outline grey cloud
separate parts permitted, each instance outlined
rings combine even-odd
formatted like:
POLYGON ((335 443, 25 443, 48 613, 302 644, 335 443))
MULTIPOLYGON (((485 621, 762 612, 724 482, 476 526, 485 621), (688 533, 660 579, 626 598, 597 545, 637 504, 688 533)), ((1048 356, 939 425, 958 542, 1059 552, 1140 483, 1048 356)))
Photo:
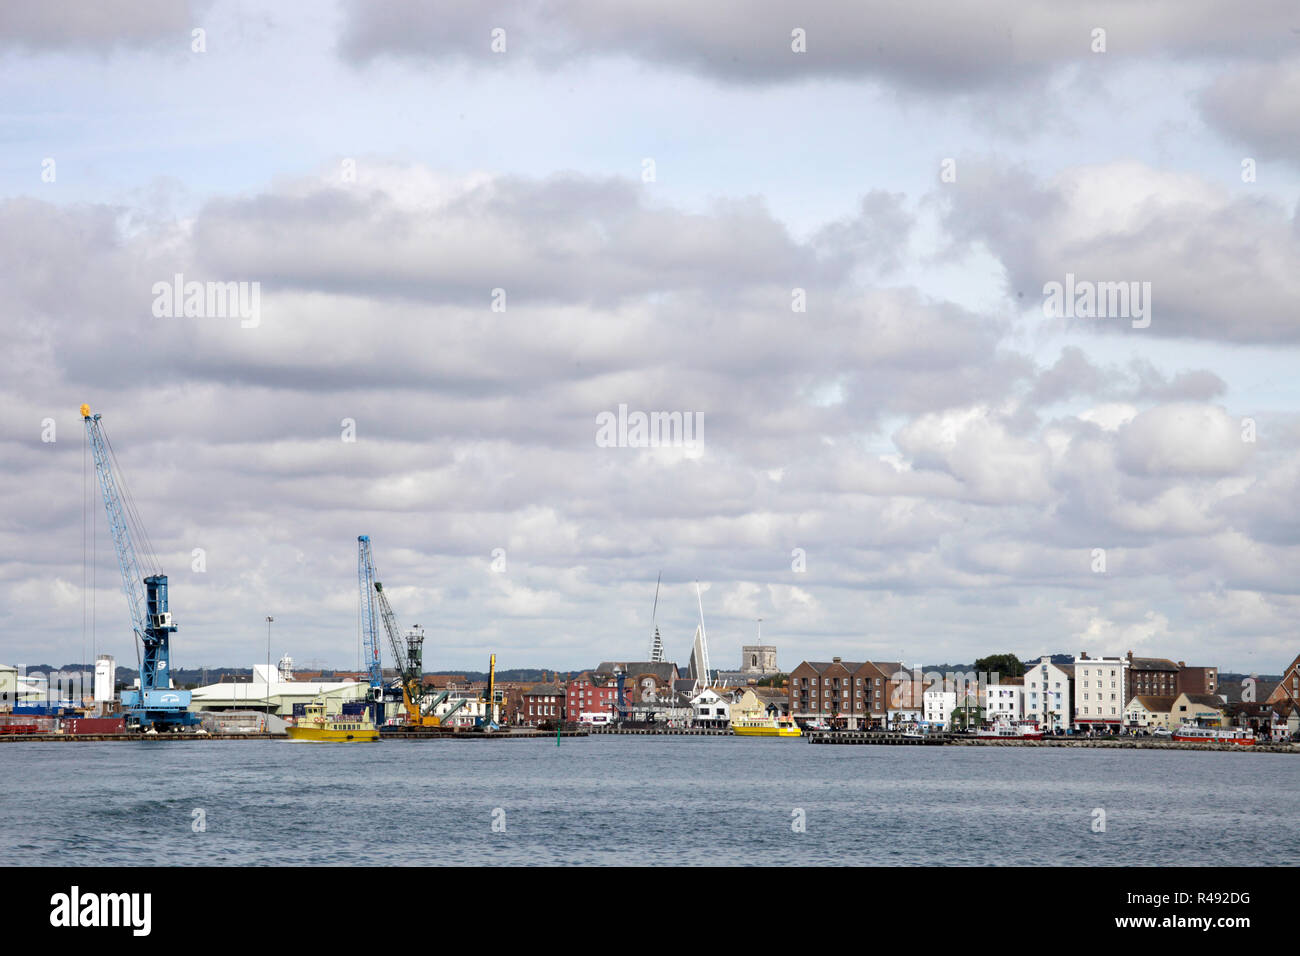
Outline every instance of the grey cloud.
POLYGON ((209 5, 208 0, 99 0, 91 4, 74 0, 42 0, 35 3, 16 2, 0 5, 0 49, 24 49, 35 52, 75 49, 107 53, 118 47, 148 47, 171 43, 179 50, 189 50, 191 28, 201 25, 197 18, 209 5))
POLYGON ((1207 369, 1183 369, 1169 377, 1145 359, 1132 359, 1126 367, 1097 365, 1077 345, 1063 348, 1055 363, 1037 375, 1027 396, 1029 406, 1048 405, 1080 396, 1106 400, 1145 402, 1204 401, 1220 396, 1226 391, 1227 385, 1218 375, 1207 369))
POLYGON ((1294 13, 1290 4, 1276 0, 1256 6, 1248 18, 1226 0, 1202 0, 1193 4, 1164 0, 1139 6, 1102 0, 1066 6, 1044 0, 963 6, 932 0, 899 4, 861 4, 832 0, 813 0, 796 8, 776 0, 720 0, 703 9, 688 0, 672 0, 645 6, 611 5, 600 0, 535 0, 527 4, 424 2, 414 0, 348 3, 339 49, 355 63, 391 55, 436 64, 449 58, 501 65, 518 56, 551 68, 587 58, 625 57, 739 83, 760 83, 819 78, 876 77, 918 90, 953 92, 981 86, 1005 87, 1068 63, 1097 57, 1090 49, 1093 28, 1108 30, 1107 58, 1167 56, 1257 59, 1289 49, 1294 13), (494 56, 489 47, 490 31, 498 26, 507 30, 508 54, 494 56), (806 30, 807 53, 791 52, 791 30, 806 30))
POLYGON ((1300 164, 1300 58, 1294 57, 1284 61, 1250 65, 1220 76, 1200 95, 1199 103, 1203 116, 1210 125, 1251 151, 1257 160, 1281 159, 1300 164))
POLYGON ((1130 317, 1078 318, 1042 318, 1102 333, 1182 337, 1249 343, 1300 342, 1300 274, 1292 267, 1300 258, 1300 239, 1293 214, 1268 198, 1240 197, 1187 174, 1165 173, 1132 162, 1070 169, 1046 185, 1019 169, 981 168, 946 188, 950 204, 945 220, 956 250, 974 242, 985 243, 1006 269, 1008 294, 1023 295, 1022 307, 1042 309, 1046 283, 1065 283, 1068 273, 1085 282, 1150 282, 1150 327, 1134 328, 1130 317))

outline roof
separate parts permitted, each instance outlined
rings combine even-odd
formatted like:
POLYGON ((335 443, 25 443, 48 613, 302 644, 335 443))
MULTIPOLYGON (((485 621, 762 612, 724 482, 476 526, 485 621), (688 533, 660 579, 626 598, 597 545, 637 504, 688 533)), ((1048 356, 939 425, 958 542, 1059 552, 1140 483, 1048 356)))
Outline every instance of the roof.
POLYGON ((1225 706, 1224 700, 1216 695, 1206 694, 1186 694, 1182 695, 1187 698, 1188 702, 1202 706, 1212 707, 1222 710, 1225 706))
POLYGON ((1024 661, 1024 666, 1027 674, 1035 668, 1040 668, 1045 665, 1051 666, 1073 678, 1074 676, 1074 666, 1072 662, 1062 663, 1055 661, 1051 655, 1042 655, 1038 659, 1024 661))
MULTIPOLYGON (((1254 688, 1254 696, 1256 701, 1265 701, 1272 695, 1279 685, 1278 681, 1256 678, 1254 688)), ((1220 689, 1223 695, 1227 697, 1230 702, 1241 702, 1245 688, 1237 681, 1228 681, 1220 684, 1220 689)))
POLYGON ((1135 701, 1147 710, 1153 713, 1166 713, 1170 712, 1177 698, 1170 696, 1144 695, 1135 695, 1129 702, 1128 706, 1132 706, 1135 701))
POLYGON ((1169 671, 1177 673, 1180 669, 1176 663, 1167 659, 1156 658, 1134 657, 1130 656, 1130 660, 1131 668, 1135 669, 1148 670, 1169 671))
POLYGON ((606 675, 612 675, 618 670, 624 671, 629 677, 652 674, 661 682, 666 682, 672 679, 676 665, 670 662, 632 661, 602 661, 595 670, 595 674, 606 675))
POLYGON ((557 695, 561 696, 565 695, 565 689, 562 685, 550 683, 538 684, 523 690, 522 693, 525 696, 553 696, 557 695))

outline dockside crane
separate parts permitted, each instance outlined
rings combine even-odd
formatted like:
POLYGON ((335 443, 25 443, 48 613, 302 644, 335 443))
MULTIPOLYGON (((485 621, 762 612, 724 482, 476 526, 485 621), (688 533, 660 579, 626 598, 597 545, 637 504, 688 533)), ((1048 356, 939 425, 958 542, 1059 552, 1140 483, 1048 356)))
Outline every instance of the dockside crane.
POLYGON ((174 730, 199 724, 198 716, 189 712, 191 692, 173 689, 170 673, 170 635, 177 630, 169 608, 167 575, 162 572, 136 508, 98 414, 91 415, 89 405, 83 404, 80 409, 89 443, 115 549, 136 641, 139 667, 139 689, 122 691, 122 704, 129 725, 140 730, 174 730), (139 558, 140 552, 147 559, 149 574, 143 574, 139 558))
POLYGON ((359 578, 363 594, 362 601, 363 630, 366 636, 366 651, 370 665, 370 679, 373 693, 382 695, 383 683, 378 637, 378 623, 382 626, 389 639, 399 677, 399 683, 408 726, 436 727, 441 723, 438 717, 422 713, 421 706, 424 696, 422 684, 424 630, 417 625, 403 637, 383 586, 376 578, 369 536, 359 536, 359 578))
POLYGON ((439 726, 438 718, 422 715, 420 705, 424 696, 422 684, 423 663, 422 648, 424 638, 423 629, 417 624, 403 637, 381 582, 376 581, 374 587, 381 618, 391 644, 399 676, 408 725, 427 726, 439 726))
POLYGON ((378 636, 378 613, 375 596, 375 570, 368 535, 359 535, 358 540, 358 570, 361 628, 369 685, 373 720, 377 726, 384 722, 382 711, 384 694, 381 657, 378 636))

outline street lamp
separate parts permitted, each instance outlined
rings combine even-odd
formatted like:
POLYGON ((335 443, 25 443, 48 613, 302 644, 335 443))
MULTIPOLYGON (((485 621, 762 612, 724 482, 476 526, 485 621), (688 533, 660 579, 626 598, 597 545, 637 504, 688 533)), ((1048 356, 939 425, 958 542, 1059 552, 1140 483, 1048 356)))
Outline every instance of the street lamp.
MULTIPOLYGON (((275 619, 269 615, 265 618, 267 625, 267 646, 266 693, 264 710, 269 716, 270 698, 270 680, 271 674, 270 667, 271 645, 271 624, 275 619)), ((269 733, 269 719, 266 728, 269 733)))

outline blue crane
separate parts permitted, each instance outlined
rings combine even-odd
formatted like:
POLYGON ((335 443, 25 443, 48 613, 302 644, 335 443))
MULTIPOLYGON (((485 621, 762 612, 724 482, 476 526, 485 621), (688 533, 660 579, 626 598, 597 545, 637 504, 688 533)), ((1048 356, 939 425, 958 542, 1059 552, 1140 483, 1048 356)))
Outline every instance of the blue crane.
POLYGON ((170 673, 170 635, 177 630, 168 607, 168 577, 162 572, 124 480, 118 480, 121 471, 111 444, 103 431, 100 414, 91 415, 88 405, 82 404, 81 410, 108 519, 134 632, 138 643, 139 689, 123 691, 122 702, 129 724, 137 729, 157 729, 172 730, 199 724, 198 716, 189 712, 191 692, 173 689, 170 673), (150 574, 143 575, 135 544, 137 538, 149 563, 150 574))
POLYGON ((367 668, 372 697, 381 697, 383 688, 382 663, 378 634, 379 617, 375 597, 375 569, 368 535, 359 535, 358 540, 358 571, 361 617, 361 625, 367 668))

